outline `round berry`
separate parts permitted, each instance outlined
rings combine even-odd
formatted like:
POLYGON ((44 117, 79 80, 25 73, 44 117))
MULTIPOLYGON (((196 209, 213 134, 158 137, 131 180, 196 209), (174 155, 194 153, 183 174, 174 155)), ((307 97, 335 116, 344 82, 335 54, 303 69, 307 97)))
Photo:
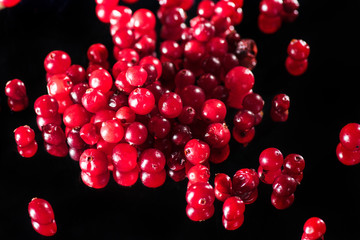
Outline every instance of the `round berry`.
POLYGON ((133 170, 137 165, 138 152, 137 151, 135 147, 127 143, 120 143, 114 147, 112 155, 113 164, 116 169, 123 172, 127 172, 133 170))
POLYGON ((349 149, 347 150, 353 151, 358 150, 360 147, 360 124, 356 123, 349 123, 342 127, 342 128, 339 135, 340 141, 344 148, 349 149))
POLYGON ((210 154, 210 148, 208 144, 198 139, 193 139, 189 141, 185 144, 184 150, 185 156, 187 160, 194 164, 194 165, 203 163, 209 158, 210 154))
POLYGON ((128 98, 128 103, 130 108, 137 114, 141 115, 145 115, 151 112, 153 109, 155 105, 155 99, 153 93, 149 90, 145 88, 135 88, 130 94, 128 98))
POLYGON ((174 118, 178 117, 181 113, 182 111, 183 105, 181 97, 177 94, 173 92, 170 92, 163 94, 160 98, 158 102, 158 107, 159 111, 164 117, 169 118, 174 118))
POLYGON ((32 143, 35 139, 35 134, 34 130, 27 125, 26 125, 18 127, 14 131, 14 135, 16 144, 20 147, 24 147, 27 146, 32 143))
POLYGON ((278 149, 274 148, 268 148, 264 150, 263 150, 260 155, 259 158, 259 162, 261 167, 265 170, 269 170, 269 171, 278 169, 282 166, 284 161, 282 153, 278 149))
POLYGON ((300 60, 307 59, 310 53, 310 49, 309 45, 303 40, 301 39, 292 39, 289 45, 288 44, 287 52, 289 56, 295 60, 300 60))
POLYGON ((318 239, 324 235, 326 231, 326 226, 325 222, 321 219, 317 217, 310 217, 305 223, 303 229, 304 233, 306 234, 309 239, 318 239))

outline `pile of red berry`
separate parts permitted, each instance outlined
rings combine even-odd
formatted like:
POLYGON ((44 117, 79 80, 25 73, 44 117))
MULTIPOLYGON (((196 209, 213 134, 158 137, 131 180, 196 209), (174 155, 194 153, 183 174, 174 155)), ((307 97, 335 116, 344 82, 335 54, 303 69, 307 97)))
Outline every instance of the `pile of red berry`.
POLYGON ((38 145, 35 139, 35 131, 28 126, 26 124, 25 126, 21 126, 15 129, 14 131, 14 135, 15 141, 17 145, 17 149, 20 155, 25 158, 29 158, 33 157, 36 153, 38 149, 38 145))

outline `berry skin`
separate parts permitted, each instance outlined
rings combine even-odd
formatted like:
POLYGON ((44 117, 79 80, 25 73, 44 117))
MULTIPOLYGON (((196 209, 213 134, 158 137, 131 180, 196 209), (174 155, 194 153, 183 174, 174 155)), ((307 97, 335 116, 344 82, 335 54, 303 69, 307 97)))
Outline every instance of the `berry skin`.
POLYGON ((80 105, 82 104, 74 104, 66 108, 63 114, 63 121, 66 127, 72 128, 79 127, 80 127, 89 122, 90 118, 90 115, 83 106, 80 105))
POLYGON ((166 137, 169 133, 171 129, 171 124, 169 120, 167 118, 160 116, 154 115, 156 116, 151 117, 148 123, 148 130, 150 134, 156 138, 162 138, 166 137))
POLYGON ((110 172, 108 171, 102 174, 93 176, 88 172, 81 171, 81 178, 84 184, 91 188, 100 189, 106 187, 110 179, 110 172))
POLYGON ((46 125, 42 128, 42 135, 44 142, 45 142, 52 145, 58 145, 66 141, 66 137, 64 132, 62 128, 59 125, 51 123, 46 125))
POLYGON ((210 172, 209 168, 201 164, 199 164, 192 166, 187 172, 187 177, 190 183, 201 182, 208 182, 208 181, 210 177, 210 172))
POLYGON ((87 57, 90 62, 95 63, 102 63, 108 60, 108 51, 105 45, 104 45, 100 43, 95 43, 97 44, 93 44, 88 48, 87 53, 87 57))
POLYGON ((14 135, 16 144, 20 147, 24 147, 29 145, 30 144, 34 141, 35 141, 35 133, 33 129, 26 125, 18 127, 14 131, 14 135))
POLYGON ((226 116, 226 112, 227 112, 225 103, 217 99, 209 99, 204 102, 201 113, 203 119, 208 122, 211 123, 219 122, 223 122, 226 116))
POLYGON ((49 95, 59 100, 63 99, 68 96, 70 92, 73 85, 73 84, 70 79, 66 74, 57 74, 51 76, 47 84, 47 91, 49 95))
POLYGON ((121 141, 123 139, 124 135, 124 129, 120 122, 116 119, 111 119, 102 123, 100 130, 100 134, 103 139, 107 142, 112 143, 117 143, 121 141))
POLYGON ((52 97, 48 95, 42 95, 36 99, 34 103, 34 107, 35 113, 39 116, 46 118, 54 117, 58 112, 59 107, 58 103, 55 98, 52 97))
POLYGON ((307 59, 310 53, 310 48, 308 44, 303 40, 299 39, 292 39, 287 49, 288 57, 289 55, 292 59, 300 61, 301 60, 307 59))
POLYGON ((229 220, 224 217, 226 216, 222 216, 222 223, 225 229, 228 230, 235 230, 237 229, 243 224, 244 220, 244 215, 241 215, 241 216, 233 220, 229 220))
POLYGON ((160 150, 153 148, 148 148, 142 152, 139 158, 139 164, 142 171, 149 172, 149 173, 158 172, 165 168, 166 160, 164 155, 160 150))
POLYGON ((213 204, 215 199, 215 195, 213 187, 208 183, 206 182, 196 182, 192 184, 191 184, 186 193, 186 200, 189 205, 197 209, 206 208, 211 207, 213 204))
POLYGON ((91 73, 89 77, 89 86, 94 89, 96 89, 100 91, 105 94, 105 93, 109 92, 112 87, 113 83, 112 77, 108 71, 104 69, 98 69, 91 72, 91 73))
POLYGON ((264 150, 263 150, 260 155, 259 158, 259 162, 261 167, 265 170, 271 171, 279 169, 283 164, 284 161, 282 153, 278 149, 274 148, 268 148, 264 150))
POLYGON ((47 73, 54 74, 58 74, 65 73, 68 68, 70 67, 71 63, 71 59, 69 55, 65 52, 60 50, 55 50, 51 52, 45 57, 44 63, 44 67, 47 73))
POLYGON ((246 203, 250 200, 253 193, 257 190, 257 186, 259 185, 259 178, 257 172, 253 169, 244 168, 237 171, 234 175, 232 179, 232 194, 238 196, 246 203))
POLYGON ((346 149, 340 142, 337 146, 336 150, 336 154, 338 159, 342 164, 350 166, 353 165, 359 164, 360 162, 360 152, 359 150, 353 151, 346 149))
POLYGON ((280 168, 276 170, 271 171, 263 170, 264 169, 260 166, 259 165, 258 171, 259 179, 266 184, 273 184, 274 180, 281 174, 281 168, 280 168))
POLYGON ((83 106, 87 111, 91 113, 95 113, 99 111, 104 109, 107 104, 107 97, 100 91, 96 89, 90 88, 88 88, 84 94, 81 99, 81 102, 83 106))
POLYGON ((131 66, 133 67, 129 67, 126 71, 125 76, 130 85, 135 86, 141 86, 146 82, 148 75, 146 71, 143 67, 139 66, 131 66))
POLYGON ((254 76, 251 70, 245 67, 239 66, 237 66, 228 72, 225 77, 225 87, 231 91, 234 91, 240 93, 247 93, 253 86, 255 82, 254 76))
POLYGON ((273 191, 273 193, 281 197, 284 197, 289 196, 294 193, 298 184, 294 178, 289 176, 286 174, 281 174, 275 179, 272 185, 273 191))
POLYGON ((108 163, 106 155, 101 150, 95 149, 86 149, 82 154, 80 157, 79 162, 80 168, 83 172, 87 173, 92 176, 95 176, 104 174, 109 171, 108 170, 108 163))
POLYGON ((129 187, 135 184, 137 181, 139 177, 139 173, 140 171, 138 167, 133 168, 135 169, 125 172, 119 171, 116 167, 113 172, 113 177, 116 183, 122 186, 129 187))
POLYGON ((301 155, 297 154, 290 154, 285 157, 283 165, 284 170, 282 170, 286 173, 295 174, 299 174, 304 171, 305 165, 305 161, 303 157, 301 155))
POLYGON ((281 93, 282 94, 277 94, 273 97, 272 102, 272 108, 276 110, 276 111, 283 112, 289 109, 290 107, 290 97, 288 95, 281 93))
POLYGON ((124 137, 125 141, 133 145, 140 145, 146 142, 147 136, 148 136, 148 132, 146 126, 143 124, 139 122, 134 122, 130 124, 126 129, 124 137))
POLYGON ((177 94, 173 92, 170 92, 163 94, 160 98, 158 102, 158 107, 159 111, 164 117, 169 118, 174 118, 178 117, 181 113, 182 111, 183 105, 181 97, 177 94))
POLYGON ((270 17, 262 13, 260 13, 258 17, 258 27, 260 31, 266 34, 272 34, 279 30, 282 24, 282 21, 281 16, 270 17))
POLYGON ((273 192, 272 191, 271 198, 271 202, 274 207, 279 210, 281 210, 285 209, 289 207, 293 204, 294 200, 294 194, 292 194, 288 196, 280 196, 273 192))
POLYGON ((360 124, 356 123, 348 123, 342 128, 339 135, 340 141, 343 147, 351 151, 354 151, 360 149, 360 124))
POLYGON ((80 136, 85 143, 89 145, 93 145, 97 143, 99 141, 100 137, 99 131, 95 124, 89 123, 87 123, 83 125, 80 130, 80 136))
POLYGON ((35 231, 44 236, 53 236, 57 231, 57 226, 54 217, 54 213, 52 208, 49 202, 43 199, 39 198, 33 198, 28 205, 28 212, 31 219, 31 222, 33 227, 35 231))
POLYGON ((38 149, 38 145, 36 141, 32 141, 31 143, 24 147, 21 147, 17 146, 17 150, 21 156, 25 158, 29 158, 33 157, 36 153, 38 149))
POLYGON ((222 211, 223 209, 223 216, 228 220, 234 220, 240 217, 244 214, 245 209, 245 205, 241 198, 236 196, 235 196, 227 198, 225 201, 224 200, 222 211))
POLYGON ((153 93, 149 90, 145 88, 135 88, 130 94, 128 98, 128 103, 130 108, 137 114, 141 115, 145 115, 151 112, 153 109, 155 105, 155 99, 153 93))
POLYGON ((299 76, 303 74, 304 74, 308 67, 308 61, 307 59, 299 60, 295 60, 292 58, 288 56, 285 61, 285 65, 286 69, 291 75, 295 76, 299 76))
POLYGON ((156 188, 162 186, 166 180, 166 171, 167 170, 163 169, 158 172, 153 172, 153 173, 142 171, 140 174, 140 178, 144 186, 148 187, 149 188, 156 188))
POLYGON ((122 172, 127 172, 133 170, 137 165, 138 153, 135 147, 134 147, 127 143, 120 143, 114 147, 112 155, 113 164, 116 169, 122 172))
POLYGON ((212 148, 220 148, 224 147, 229 143, 231 136, 230 130, 229 130, 227 125, 224 123, 212 123, 207 126, 204 136, 204 141, 208 143, 212 148))
POLYGON ((27 98, 25 83, 18 79, 14 79, 9 81, 8 81, 5 86, 5 94, 6 96, 15 100, 23 100, 26 96, 27 98))
POLYGON ((255 120, 256 122, 255 114, 248 110, 242 109, 238 111, 234 117, 233 121, 234 125, 237 129, 241 131, 245 131, 250 129, 255 126, 255 120))
POLYGON ((231 196, 232 190, 232 182, 231 178, 227 175, 223 173, 219 173, 215 175, 214 182, 214 190, 215 196, 218 200, 223 202, 228 198, 231 196))
POLYGON ((321 238, 325 233, 326 231, 326 226, 325 222, 321 219, 317 217, 310 217, 305 223, 303 229, 304 233, 309 239, 314 240, 321 238))
POLYGON ((255 93, 248 93, 243 99, 242 106, 243 104, 244 109, 248 110, 254 113, 258 113, 261 112, 264 106, 264 101, 260 95, 255 93))
POLYGON ((193 140, 188 141, 185 146, 184 149, 185 156, 187 160, 194 164, 194 165, 203 163, 209 158, 210 154, 210 148, 208 144, 200 140, 196 139, 191 139, 193 140))
POLYGON ((18 4, 21 0, 0 0, 0 5, 5 6, 3 7, 7 8, 13 7, 18 4))
POLYGON ((186 207, 186 214, 190 220, 195 221, 203 221, 207 220, 213 216, 215 211, 214 205, 204 208, 196 208, 188 204, 186 207))

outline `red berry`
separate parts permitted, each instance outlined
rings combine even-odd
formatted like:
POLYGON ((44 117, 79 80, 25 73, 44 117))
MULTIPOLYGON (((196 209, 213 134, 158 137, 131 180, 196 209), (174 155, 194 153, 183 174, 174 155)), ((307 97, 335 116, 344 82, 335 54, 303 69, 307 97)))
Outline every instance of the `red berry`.
POLYGON ((39 116, 41 116, 45 118, 49 118, 53 117, 58 114, 59 105, 55 98, 52 97, 48 95, 42 95, 35 100, 34 107, 35 113, 39 116))
POLYGON ((65 52, 60 50, 54 50, 49 53, 45 58, 44 62, 44 66, 47 73, 54 74, 58 74, 65 73, 70 66, 71 64, 71 59, 69 55, 65 52))
POLYGON ((281 168, 275 170, 269 171, 270 170, 265 170, 260 166, 259 165, 258 170, 259 179, 266 184, 273 184, 274 180, 282 173, 281 168))
POLYGON ((186 200, 189 205, 197 209, 206 208, 211 207, 213 204, 215 199, 215 195, 213 187, 208 183, 206 182, 196 182, 191 184, 186 193, 186 200))
POLYGON ((273 193, 279 196, 284 197, 289 196, 294 193, 298 184, 294 178, 286 174, 281 174, 275 179, 272 185, 273 191, 273 193))
POLYGON ((201 113, 203 119, 210 123, 219 122, 223 122, 226 116, 227 111, 226 109, 225 102, 224 104, 221 100, 215 99, 209 99, 204 102, 201 113))
POLYGON ((186 214, 189 218, 190 220, 195 221, 203 221, 207 220, 213 216, 215 211, 214 205, 208 206, 210 207, 200 208, 196 208, 188 204, 186 207, 186 214))
POLYGON ((225 229, 228 230, 235 230, 237 229, 243 224, 244 220, 244 215, 241 215, 241 216, 235 219, 231 220, 227 219, 223 216, 222 217, 222 223, 225 229))
POLYGON ((100 91, 105 94, 105 93, 109 92, 112 87, 113 83, 112 77, 108 71, 104 69, 97 69, 92 72, 89 77, 89 86, 94 89, 96 89, 100 91))
POLYGON ((151 117, 148 123, 148 130, 150 134, 156 138, 163 138, 167 136, 169 134, 171 129, 171 125, 170 121, 166 118, 162 116, 154 115, 156 116, 151 117))
POLYGON ((66 142, 66 138, 65 134, 63 130, 60 126, 60 125, 55 124, 51 123, 46 125, 42 128, 42 134, 44 142, 45 142, 52 145, 58 145, 64 142, 66 142))
POLYGON ((95 113, 99 111, 104 109, 107 104, 107 97, 100 91, 96 89, 90 88, 86 90, 86 91, 82 97, 81 101, 83 106, 87 111, 91 113, 95 113))
POLYGON ((237 129, 241 131, 245 131, 250 129, 255 126, 255 119, 256 121, 255 115, 254 113, 248 110, 242 109, 238 111, 234 117, 233 121, 234 125, 237 129))
POLYGON ((141 86, 146 82, 148 74, 144 68, 140 66, 132 66, 127 69, 125 74, 126 78, 130 85, 135 86, 141 86))
POLYGON ((100 64, 107 61, 108 57, 108 51, 105 45, 104 45, 100 43, 95 43, 90 46, 87 51, 87 57, 90 62, 95 63, 100 63, 100 64))
POLYGON ((287 70, 290 74, 294 76, 298 76, 304 74, 307 69, 308 65, 308 61, 307 59, 299 60, 295 60, 289 56, 286 58, 285 65, 285 66, 287 70))
POLYGON ((214 188, 215 196, 218 200, 223 202, 228 198, 231 196, 232 190, 232 182, 231 178, 227 175, 223 173, 219 173, 215 175, 214 182, 214 188))
POLYGON ((210 154, 210 148, 208 144, 200 140, 196 139, 191 139, 193 140, 188 141, 185 146, 184 149, 185 156, 187 160, 194 164, 194 165, 203 163, 209 158, 210 154))
POLYGON ((20 155, 25 158, 29 158, 33 157, 36 153, 38 149, 38 145, 36 141, 33 141, 24 147, 17 146, 17 150, 20 155))
POLYGON ((288 196, 280 196, 278 195, 274 192, 272 192, 271 197, 271 202, 272 204, 276 209, 281 210, 285 209, 289 207, 293 204, 294 200, 294 194, 292 194, 288 196))
POLYGON ((321 219, 317 217, 310 217, 305 223, 303 229, 304 232, 309 239, 313 240, 321 238, 325 233, 326 231, 326 226, 325 222, 321 219))
POLYGON ((349 123, 342 127, 342 128, 339 135, 340 141, 344 148, 349 149, 347 150, 353 151, 358 150, 360 147, 360 124, 356 123, 349 123))
POLYGON ((302 173, 305 167, 305 161, 303 157, 301 155, 297 154, 290 154, 285 157, 283 165, 283 170, 285 173, 294 174, 298 174, 302 173))
POLYGON ((92 175, 88 172, 81 171, 81 178, 84 184, 92 188, 98 189, 106 187, 110 179, 110 172, 108 171, 102 174, 98 175, 92 175))
POLYGON ((310 48, 309 46, 304 40, 300 39, 292 39, 289 45, 288 44, 287 52, 288 54, 292 59, 300 61, 301 60, 307 59, 310 53, 310 48))
POLYGON ((228 72, 225 77, 225 85, 230 91, 234 91, 238 93, 247 93, 253 86, 255 81, 254 76, 251 70, 245 67, 239 66, 237 66, 228 72))
POLYGON ((124 172, 122 171, 119 171, 116 167, 113 172, 113 177, 117 184, 121 185, 122 186, 129 187, 135 184, 137 181, 139 177, 139 169, 140 168, 136 167, 132 170, 124 172))
POLYGON ((155 100, 154 96, 151 91, 145 88, 135 88, 130 94, 128 98, 128 103, 130 108, 137 114, 141 115, 145 115, 151 112, 153 109, 155 105, 155 100))
POLYGON ((18 127, 14 131, 14 135, 16 144, 20 147, 24 147, 29 145, 30 144, 34 141, 35 141, 35 133, 33 129, 26 125, 18 127))
POLYGON ((259 5, 260 11, 263 14, 269 17, 275 17, 280 15, 283 10, 283 1, 281 0, 262 0, 259 5))
POLYGON ((148 132, 146 126, 143 124, 139 122, 134 122, 130 124, 126 129, 124 137, 125 141, 133 145, 139 145, 144 144, 148 136, 148 132))
POLYGON ((201 182, 208 182, 208 181, 210 177, 210 172, 209 168, 201 164, 199 164, 192 166, 187 172, 187 177, 190 183, 201 182))
POLYGON ((142 8, 143 9, 140 9, 136 10, 132 16, 132 20, 134 29, 144 32, 154 29, 156 24, 156 18, 155 16, 150 10, 142 8))
POLYGON ((79 162, 80 168, 82 171, 87 173, 91 175, 91 176, 95 176, 105 174, 108 170, 107 156, 100 150, 96 149, 86 149, 82 154, 80 157, 79 162))
POLYGON ((266 34, 272 34, 279 30, 282 24, 282 21, 281 16, 277 16, 271 17, 266 15, 262 13, 260 13, 258 17, 258 27, 260 30, 262 32, 266 34))
POLYGON ((213 1, 209 0, 202 0, 204 1, 200 1, 197 8, 197 14, 205 18, 210 18, 212 16, 214 12, 215 4, 213 1))
POLYGON ((222 208, 223 212, 223 216, 228 220, 233 220, 237 219, 243 215, 245 210, 245 205, 241 198, 236 196, 235 196, 227 198, 224 202, 222 208))
POLYGON ((183 105, 181 97, 177 94, 173 92, 169 92, 162 95, 159 100, 158 103, 159 112, 165 117, 168 118, 174 118, 178 117, 181 113, 182 111, 183 105))
POLYGON ((224 123, 212 123, 207 126, 204 136, 204 141, 208 143, 212 148, 221 148, 225 146, 229 143, 231 136, 230 130, 229 130, 227 125, 224 123))
POLYGON ((74 104, 66 108, 63 114, 63 121, 66 127, 74 128, 76 127, 80 127, 89 122, 90 118, 90 114, 87 112, 85 108, 80 105, 82 104, 74 104))
POLYGON ((137 166, 137 162, 138 154, 136 148, 127 143, 120 143, 114 147, 112 155, 113 164, 116 169, 122 172, 127 172, 132 170, 137 166))
POLYGON ((158 172, 165 168, 166 160, 164 155, 160 150, 153 148, 148 148, 142 152, 139 158, 139 164, 142 171, 149 172, 149 173, 158 172))
POLYGON ((271 171, 279 169, 283 164, 284 161, 282 153, 278 149, 274 148, 268 148, 264 150, 260 153, 259 160, 260 166, 265 170, 267 170, 271 171))
POLYGON ((359 162, 360 164, 360 152, 359 150, 353 151, 346 149, 340 142, 337 146, 336 150, 336 154, 339 161, 345 165, 349 165, 349 166, 358 164, 359 162))
POLYGON ((57 74, 52 76, 51 76, 47 84, 47 90, 49 95, 57 99, 58 100, 62 99, 68 96, 70 92, 73 85, 69 77, 65 74, 57 74))
POLYGON ((28 212, 31 219, 36 222, 42 225, 50 224, 54 219, 54 213, 52 207, 49 202, 43 199, 39 198, 33 198, 29 204, 28 205, 28 212))
POLYGON ((117 143, 121 141, 123 139, 124 135, 124 129, 120 122, 116 119, 111 119, 102 123, 100 130, 100 134, 103 139, 107 142, 112 143, 117 143))
POLYGON ((144 186, 151 188, 156 188, 161 186, 165 183, 166 177, 166 171, 167 170, 163 169, 158 172, 152 172, 152 173, 144 171, 141 172, 140 175, 141 180, 144 186))
POLYGON ((18 79, 14 79, 9 81, 8 81, 5 86, 5 94, 6 96, 15 100, 23 100, 26 96, 27 98, 25 83, 18 79))

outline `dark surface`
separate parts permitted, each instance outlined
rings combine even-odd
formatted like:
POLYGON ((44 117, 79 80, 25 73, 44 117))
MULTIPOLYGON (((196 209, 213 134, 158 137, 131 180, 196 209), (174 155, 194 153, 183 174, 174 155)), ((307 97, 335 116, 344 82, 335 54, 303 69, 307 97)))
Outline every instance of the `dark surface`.
MULTIPOLYGON (((231 176, 240 168, 257 168, 259 152, 268 147, 277 147, 284 154, 297 153, 302 155, 306 162, 303 181, 296 191, 294 204, 286 210, 276 210, 270 203, 271 185, 259 184, 259 197, 255 203, 246 206, 244 225, 236 231, 225 231, 221 222, 221 202, 215 201, 215 214, 211 219, 201 223, 189 221, 185 213, 185 202, 186 180, 177 184, 169 178, 161 188, 153 189, 145 188, 139 180, 132 188, 119 187, 112 179, 107 187, 100 190, 90 189, 80 181, 78 163, 68 158, 55 158, 45 152, 40 133, 37 128, 32 106, 37 97, 47 92, 43 61, 48 52, 58 49, 68 52, 75 64, 87 65, 86 50, 92 44, 98 42, 105 44, 111 52, 112 46, 108 25, 101 23, 95 16, 95 4, 93 0, 56 1, 24 0, 17 7, 0 11, 0 81, 2 90, 9 79, 18 78, 25 82, 30 102, 29 107, 23 112, 14 113, 9 111, 3 89, 1 95, 1 150, 0 165, 1 172, 0 239, 46 239, 33 231, 27 211, 27 205, 34 196, 46 199, 52 204, 59 232, 52 239, 182 239, 261 239, 296 240, 301 238, 303 224, 309 217, 318 216, 327 223, 326 240, 345 239, 355 239, 359 237, 360 185, 358 178, 360 166, 344 166, 336 158, 335 149, 339 140, 338 135, 342 126, 350 122, 359 122, 360 117, 358 88, 354 85, 358 80, 359 63, 357 29, 359 3, 355 1, 338 1, 336 5, 327 1, 300 0, 300 16, 294 23, 284 24, 278 32, 272 35, 266 35, 257 30, 258 1, 245 0, 243 21, 237 28, 241 36, 255 39, 259 49, 258 64, 254 70, 255 80, 254 91, 262 95, 266 102, 263 122, 257 127, 254 139, 245 149, 231 140, 231 154, 228 160, 218 165, 211 165, 211 185, 215 173, 224 172, 231 176), (292 38, 303 38, 311 47, 308 72, 299 77, 290 76, 285 69, 286 48, 292 38), (36 131, 39 150, 32 159, 23 159, 17 152, 13 134, 15 128, 27 124, 36 131), (287 123, 273 123, 268 116, 271 98, 278 93, 287 93, 291 100, 290 115, 287 123)), ((157 0, 140 0, 138 5, 133 5, 133 10, 142 7, 158 9, 157 0)))

